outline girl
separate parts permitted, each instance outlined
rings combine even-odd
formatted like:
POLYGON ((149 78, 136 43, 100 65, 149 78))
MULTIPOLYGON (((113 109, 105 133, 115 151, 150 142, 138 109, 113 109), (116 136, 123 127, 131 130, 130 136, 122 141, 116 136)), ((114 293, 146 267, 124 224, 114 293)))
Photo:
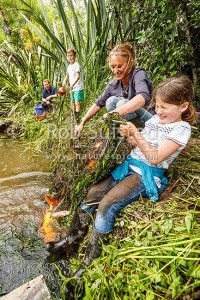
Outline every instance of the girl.
POLYGON ((144 106, 148 106, 150 101, 151 95, 153 90, 153 86, 151 80, 149 76, 144 69, 140 68, 136 68, 135 56, 131 45, 127 44, 118 44, 111 51, 109 55, 109 65, 112 72, 115 77, 107 86, 104 91, 91 107, 83 118, 76 130, 76 135, 79 135, 83 129, 85 123, 89 121, 102 107, 106 106, 107 112, 118 112, 121 116, 125 116, 126 120, 136 119, 137 118, 144 122, 148 120, 152 115, 143 108, 144 106))
POLYGON ((125 125, 120 125, 121 134, 127 137, 130 142, 135 146, 125 161, 113 171, 109 177, 96 184, 89 190, 85 202, 75 211, 69 233, 65 240, 58 243, 47 245, 47 250, 51 252, 64 251, 68 252, 80 243, 87 231, 88 226, 91 219, 90 215, 97 211, 92 232, 87 245, 84 264, 89 265, 93 259, 99 256, 101 252, 100 241, 112 231, 117 214, 125 207, 132 202, 142 197, 147 197, 154 201, 158 201, 158 192, 167 186, 167 180, 163 175, 165 170, 186 145, 191 135, 191 126, 195 121, 195 111, 192 104, 193 90, 192 82, 185 76, 167 79, 160 84, 154 92, 152 101, 156 109, 156 114, 145 123, 145 128, 140 133, 135 126, 129 122, 125 125))

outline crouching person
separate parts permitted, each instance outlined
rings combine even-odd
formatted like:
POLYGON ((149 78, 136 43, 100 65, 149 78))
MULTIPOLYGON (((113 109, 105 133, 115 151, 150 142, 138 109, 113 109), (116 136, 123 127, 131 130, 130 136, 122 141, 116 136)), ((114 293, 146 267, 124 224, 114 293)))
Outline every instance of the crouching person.
POLYGON ((127 122, 126 125, 120 125, 120 130, 121 134, 127 137, 129 142, 134 146, 133 149, 124 162, 115 169, 107 178, 92 186, 87 195, 86 200, 75 212, 69 232, 68 236, 62 242, 51 244, 47 244, 47 251, 52 252, 77 250, 80 242, 86 233, 91 220, 91 216, 97 210, 93 228, 86 249, 86 253, 83 265, 74 275, 76 277, 81 275, 84 270, 85 266, 90 265, 94 258, 98 257, 101 252, 101 245, 104 240, 112 230, 118 213, 129 204, 140 198, 140 196, 147 197, 153 201, 157 201, 159 197, 159 191, 163 190, 167 185, 167 179, 164 175, 164 171, 168 168, 170 164, 186 145, 191 135, 191 126, 195 121, 195 111, 192 104, 193 92, 193 86, 191 81, 185 76, 167 79, 161 83, 154 91, 152 101, 155 105, 156 109, 156 114, 145 123, 145 127, 142 132, 138 131, 136 127, 131 122, 127 122))
POLYGON ((46 109, 50 106, 52 105, 54 97, 55 98, 57 98, 57 91, 55 86, 54 88, 53 84, 52 86, 49 79, 44 79, 43 82, 44 90, 43 88, 42 95, 42 107, 46 109))

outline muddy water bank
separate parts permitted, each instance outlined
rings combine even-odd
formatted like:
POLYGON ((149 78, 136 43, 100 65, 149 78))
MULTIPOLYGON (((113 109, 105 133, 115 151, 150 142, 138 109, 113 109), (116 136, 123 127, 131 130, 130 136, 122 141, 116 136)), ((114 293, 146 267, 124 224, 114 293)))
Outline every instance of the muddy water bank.
POLYGON ((19 286, 31 280, 40 274, 44 275, 49 289, 52 295, 58 296, 61 284, 55 264, 67 273, 68 267, 65 260, 55 257, 50 257, 45 248, 44 242, 38 234, 38 228, 41 223, 45 206, 44 195, 48 193, 50 182, 53 178, 50 172, 50 163, 44 154, 36 155, 33 150, 27 150, 27 144, 21 141, 4 138, 6 137, 1 135, 0 142, 0 233, 0 266, 0 297, 8 293, 19 286))

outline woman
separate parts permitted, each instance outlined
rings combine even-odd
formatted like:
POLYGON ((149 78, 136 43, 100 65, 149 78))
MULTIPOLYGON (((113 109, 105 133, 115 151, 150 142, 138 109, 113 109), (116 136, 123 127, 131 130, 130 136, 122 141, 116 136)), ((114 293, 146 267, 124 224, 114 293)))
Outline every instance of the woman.
POLYGON ((115 77, 107 86, 104 91, 101 95, 89 109, 79 125, 76 130, 76 135, 79 135, 83 129, 86 122, 90 120, 102 107, 106 106, 108 112, 116 112, 123 116, 128 120, 136 119, 138 117, 142 122, 146 122, 152 115, 143 108, 149 105, 153 89, 153 85, 149 76, 144 69, 140 68, 136 68, 135 58, 133 48, 128 44, 120 44, 116 45, 109 55, 109 65, 113 74, 115 77))

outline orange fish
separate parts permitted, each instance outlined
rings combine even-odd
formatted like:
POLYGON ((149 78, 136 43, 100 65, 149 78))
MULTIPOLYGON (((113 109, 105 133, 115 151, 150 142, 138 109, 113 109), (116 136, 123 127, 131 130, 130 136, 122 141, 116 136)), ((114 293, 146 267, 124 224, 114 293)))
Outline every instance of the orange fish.
MULTIPOLYGON (((45 208, 44 213, 42 224, 38 232, 38 233, 44 237, 45 244, 46 243, 51 242, 55 242, 59 241, 60 231, 60 227, 58 223, 54 217, 53 213, 53 209, 61 202, 62 198, 58 199, 56 199, 53 195, 51 196, 47 194, 45 195, 45 199, 49 206, 49 209, 45 208)), ((65 216, 69 215, 70 212, 66 212, 66 210, 64 215, 64 212, 55 214, 57 213, 54 213, 57 217, 62 215, 65 216)), ((65 186, 61 192, 61 197, 63 196, 66 190, 65 186)))
POLYGON ((97 160, 96 162, 93 158, 89 163, 88 166, 88 170, 92 170, 95 166, 97 162, 97 160))
POLYGON ((50 207, 51 210, 54 206, 56 206, 60 203, 61 199, 56 199, 53 195, 51 196, 47 194, 45 196, 46 203, 47 202, 50 207))
POLYGON ((52 216, 52 211, 48 209, 45 209, 44 214, 43 221, 41 226, 38 232, 40 235, 44 236, 44 239, 45 243, 52 242, 56 242, 60 240, 59 237, 59 226, 58 224, 52 216))
MULTIPOLYGON (((102 145, 102 141, 101 139, 94 145, 93 149, 94 147, 92 154, 89 156, 93 158, 89 161, 88 167, 88 170, 91 170, 96 166, 97 160, 96 160, 92 157, 95 157, 96 152, 98 152, 98 148, 102 145)), ((87 163, 88 161, 88 159, 86 159, 85 163, 87 163)))

